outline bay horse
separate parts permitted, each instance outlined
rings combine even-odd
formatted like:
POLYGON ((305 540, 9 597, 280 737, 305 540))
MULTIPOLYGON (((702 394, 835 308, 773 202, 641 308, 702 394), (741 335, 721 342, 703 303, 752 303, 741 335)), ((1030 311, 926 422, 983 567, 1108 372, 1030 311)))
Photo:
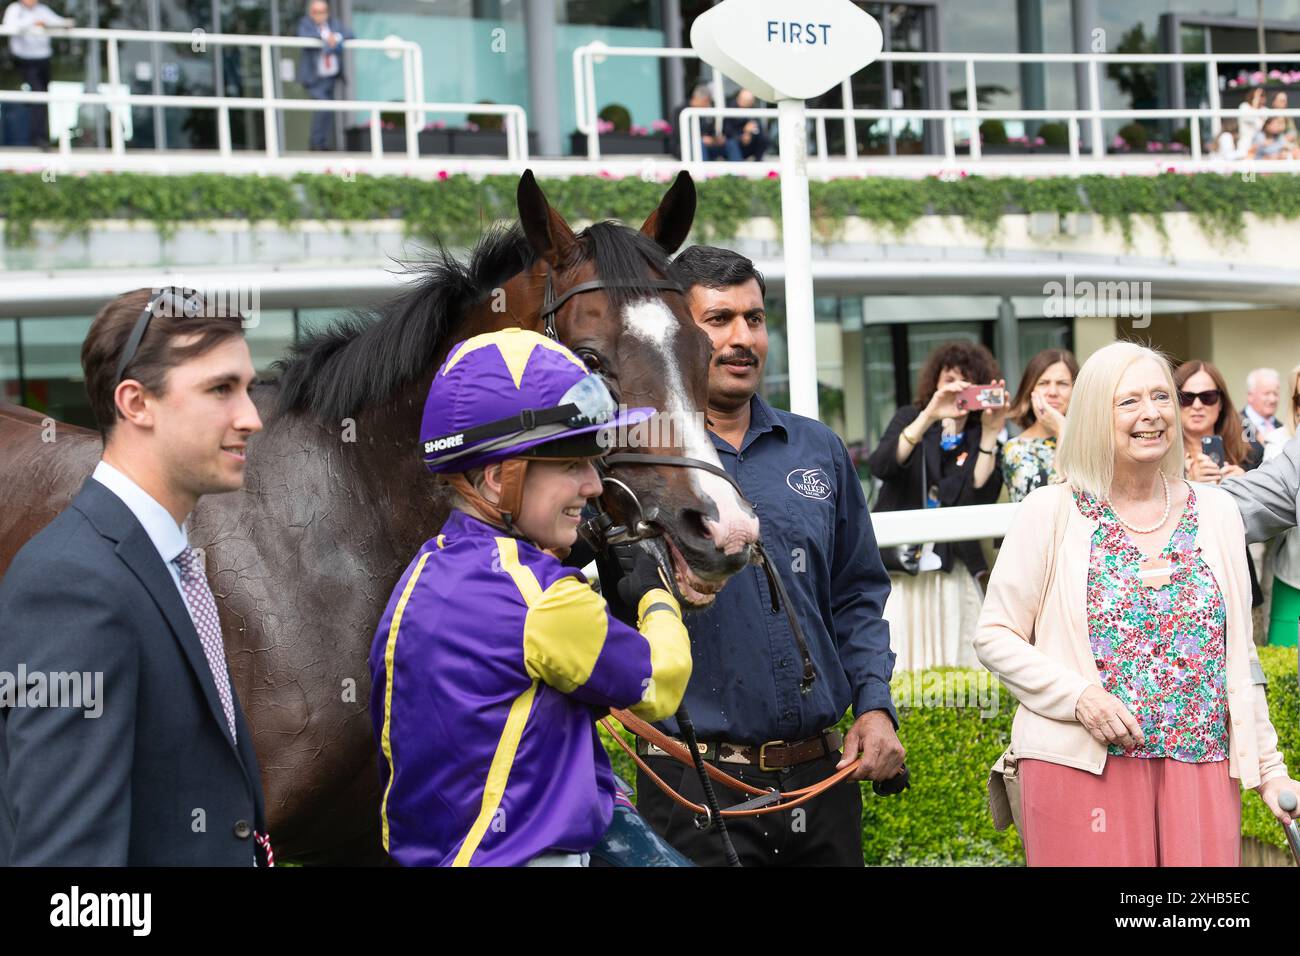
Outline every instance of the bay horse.
MULTIPOLYGON (((683 293, 663 287, 672 270, 668 260, 689 234, 697 197, 689 175, 682 172, 639 231, 614 222, 598 222, 576 234, 550 205, 529 170, 518 185, 519 225, 490 229, 463 264, 442 248, 403 291, 370 313, 355 314, 301 341, 277 367, 280 379, 257 385, 253 396, 265 427, 249 441, 244 489, 202 498, 188 521, 190 543, 202 549, 222 623, 231 675, 248 718, 261 768, 270 830, 279 857, 309 863, 383 863, 379 834, 379 777, 367 703, 370 691, 367 658, 373 632, 402 569, 446 520, 451 498, 419 461, 418 432, 426 391, 452 345, 480 332, 515 326, 542 331, 543 302, 576 291, 554 314, 554 333, 606 379, 624 405, 673 409, 686 426, 671 443, 638 448, 639 453, 720 462, 704 430, 710 346, 692 320, 683 293)), ((706 604, 729 577, 754 558, 758 519, 736 490, 718 475, 694 468, 648 466, 644 463, 610 469, 638 497, 643 514, 654 514, 662 557, 676 569, 676 587, 687 608, 706 604)), ((0 408, 0 483, 8 490, 0 515, 0 575, 23 543, 67 505, 96 464, 103 446, 96 432, 50 421, 29 410, 6 405, 0 408)), ((616 520, 630 524, 641 515, 620 513, 621 500, 611 494, 607 507, 616 520)))

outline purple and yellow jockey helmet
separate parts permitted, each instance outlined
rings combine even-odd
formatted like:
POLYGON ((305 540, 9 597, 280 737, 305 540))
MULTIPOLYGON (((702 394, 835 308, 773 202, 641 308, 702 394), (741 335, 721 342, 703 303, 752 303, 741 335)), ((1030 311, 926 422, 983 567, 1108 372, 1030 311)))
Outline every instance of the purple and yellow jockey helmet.
POLYGON ((517 327, 478 335, 454 345, 433 380, 425 404, 420 432, 421 458, 433 473, 458 473, 511 458, 573 458, 601 456, 612 447, 611 431, 644 421, 654 413, 654 408, 619 409, 603 381, 566 347, 541 334, 517 327))

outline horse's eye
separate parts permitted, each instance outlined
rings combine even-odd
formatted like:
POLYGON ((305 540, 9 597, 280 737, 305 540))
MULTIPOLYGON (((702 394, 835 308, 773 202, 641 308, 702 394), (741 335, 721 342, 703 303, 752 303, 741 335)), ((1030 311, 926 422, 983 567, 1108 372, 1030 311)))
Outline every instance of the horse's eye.
POLYGON ((576 352, 577 356, 582 360, 589 370, 598 372, 601 368, 601 363, 599 357, 593 352, 589 350, 583 349, 576 352))

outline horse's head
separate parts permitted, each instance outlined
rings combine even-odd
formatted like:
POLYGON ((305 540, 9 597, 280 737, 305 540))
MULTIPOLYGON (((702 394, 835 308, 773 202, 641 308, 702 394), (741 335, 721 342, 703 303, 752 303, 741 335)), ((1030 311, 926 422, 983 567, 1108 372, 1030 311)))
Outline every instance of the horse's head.
MULTIPOLYGON (((705 428, 710 342, 690 316, 684 293, 673 285, 668 257, 686 240, 695 212, 696 196, 692 179, 683 172, 639 231, 611 222, 597 222, 577 235, 548 203, 530 171, 518 183, 520 225, 539 260, 527 275, 530 291, 540 296, 550 283, 551 326, 559 338, 604 378, 621 405, 654 408, 660 411, 652 425, 620 436, 616 450, 663 458, 688 458, 720 469, 720 461, 705 428)), ((700 467, 617 462, 611 467, 604 502, 615 519, 633 528, 643 519, 663 535, 650 540, 675 570, 678 595, 691 606, 707 606, 727 579, 752 559, 759 525, 752 508, 726 478, 700 467)))

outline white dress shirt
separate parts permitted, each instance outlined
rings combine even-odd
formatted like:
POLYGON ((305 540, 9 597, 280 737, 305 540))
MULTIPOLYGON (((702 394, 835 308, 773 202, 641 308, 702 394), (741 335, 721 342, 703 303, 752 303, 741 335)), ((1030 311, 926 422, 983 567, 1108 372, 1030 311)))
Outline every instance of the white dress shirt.
MULTIPOLYGON (((30 30, 37 24, 62 25, 65 20, 46 5, 39 3, 30 8, 15 0, 6 8, 2 25, 23 30, 30 30)), ((9 37, 10 51, 14 56, 26 59, 49 59, 52 55, 51 39, 41 29, 9 37)))
POLYGON ((121 499, 143 527, 169 572, 185 606, 190 611, 181 587, 179 566, 175 560, 188 545, 186 528, 177 525, 171 514, 156 500, 131 479, 113 466, 101 459, 91 476, 121 499))

